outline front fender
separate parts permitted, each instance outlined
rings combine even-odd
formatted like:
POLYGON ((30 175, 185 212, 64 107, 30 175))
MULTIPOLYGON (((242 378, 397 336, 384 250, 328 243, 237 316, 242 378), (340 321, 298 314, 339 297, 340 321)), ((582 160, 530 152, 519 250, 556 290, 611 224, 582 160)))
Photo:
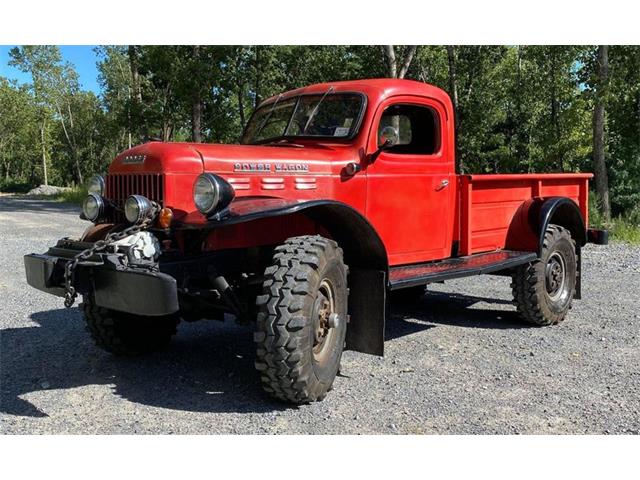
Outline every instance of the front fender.
POLYGON ((385 304, 386 280, 388 272, 388 262, 386 250, 380 236, 364 216, 351 206, 334 200, 311 200, 305 201, 258 197, 242 197, 234 200, 224 212, 216 218, 207 219, 200 215, 187 215, 177 228, 206 230, 220 228, 253 221, 290 215, 301 213, 321 225, 343 249, 345 261, 349 268, 349 312, 350 318, 347 336, 347 348, 369 354, 382 355, 384 346, 385 304))

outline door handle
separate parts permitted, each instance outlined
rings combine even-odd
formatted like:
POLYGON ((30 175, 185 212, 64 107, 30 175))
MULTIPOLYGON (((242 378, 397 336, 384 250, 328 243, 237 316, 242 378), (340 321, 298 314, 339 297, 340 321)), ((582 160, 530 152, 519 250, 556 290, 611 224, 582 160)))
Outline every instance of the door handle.
POLYGON ((449 185, 449 180, 447 179, 445 179, 441 181, 439 186, 435 189, 438 191, 439 191, 445 188, 449 185))

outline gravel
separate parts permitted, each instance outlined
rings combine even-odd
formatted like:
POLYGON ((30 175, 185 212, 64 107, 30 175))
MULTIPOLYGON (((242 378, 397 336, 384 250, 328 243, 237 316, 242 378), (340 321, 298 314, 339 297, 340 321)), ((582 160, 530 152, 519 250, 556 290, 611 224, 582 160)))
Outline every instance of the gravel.
POLYGON ((343 357, 342 370, 325 402, 293 408, 273 401, 262 393, 253 364, 252 329, 229 322, 182 323, 169 351, 137 359, 117 359, 94 347, 85 331, 78 309, 64 310, 61 299, 37 291, 25 285, 22 254, 44 251, 61 236, 78 237, 87 224, 78 218, 77 207, 39 200, 0 196, 0 301, 0 368, 1 372, 0 433, 248 433, 492 433, 511 434, 540 433, 640 433, 640 312, 638 307, 640 279, 640 248, 621 244, 585 248, 583 295, 562 325, 533 329, 518 322, 512 306, 508 278, 490 276, 470 278, 429 286, 429 292, 415 305, 392 305, 388 321, 385 359, 347 351, 343 357))

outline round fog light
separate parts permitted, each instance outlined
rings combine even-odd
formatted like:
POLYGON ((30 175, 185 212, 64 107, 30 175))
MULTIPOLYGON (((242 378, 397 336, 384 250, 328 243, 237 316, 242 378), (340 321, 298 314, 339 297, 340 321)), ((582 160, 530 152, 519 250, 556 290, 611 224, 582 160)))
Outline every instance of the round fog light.
POLYGON ((151 202, 146 197, 139 195, 132 195, 126 200, 124 208, 126 220, 133 224, 141 223, 148 215, 152 208, 151 202))
POLYGON ((84 200, 82 206, 82 210, 84 215, 86 219, 93 222, 97 220, 102 214, 104 210, 104 202, 101 196, 94 193, 90 193, 84 200))

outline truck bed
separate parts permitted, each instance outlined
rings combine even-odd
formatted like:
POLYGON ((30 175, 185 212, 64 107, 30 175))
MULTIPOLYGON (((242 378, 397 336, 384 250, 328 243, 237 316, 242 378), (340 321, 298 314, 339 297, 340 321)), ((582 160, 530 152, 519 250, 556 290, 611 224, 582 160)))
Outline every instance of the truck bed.
POLYGON ((459 180, 459 217, 458 234, 460 255, 468 255, 501 249, 509 248, 508 241, 509 231, 516 216, 527 200, 534 198, 546 198, 558 196, 568 197, 578 205, 585 221, 588 217, 588 182, 593 174, 486 174, 482 175, 460 175, 459 180))

